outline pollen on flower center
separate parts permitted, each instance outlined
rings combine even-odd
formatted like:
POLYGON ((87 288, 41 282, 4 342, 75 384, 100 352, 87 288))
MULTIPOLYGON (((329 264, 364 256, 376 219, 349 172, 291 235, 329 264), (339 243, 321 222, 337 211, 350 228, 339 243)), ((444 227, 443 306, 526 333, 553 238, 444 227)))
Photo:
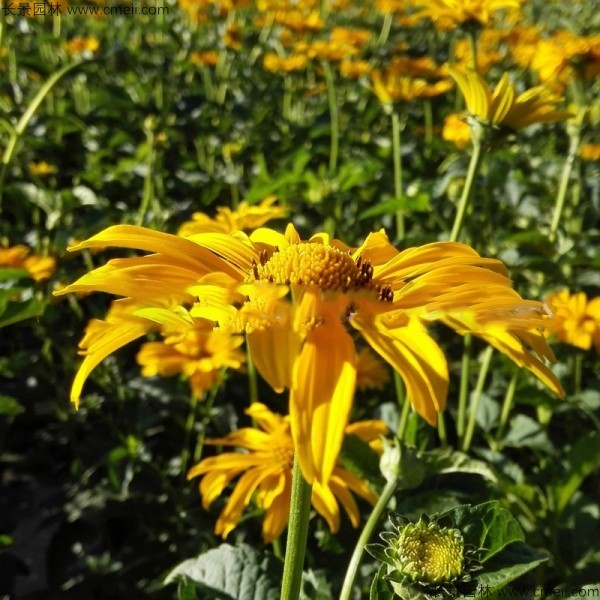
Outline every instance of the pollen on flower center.
POLYGON ((261 258, 261 264, 253 265, 253 272, 256 280, 282 284, 314 285, 322 290, 337 291, 345 291, 364 288, 369 289, 377 288, 372 282, 373 268, 369 262, 362 262, 360 258, 356 261, 347 253, 334 247, 317 243, 298 243, 283 250, 275 252, 269 259, 261 258))
POLYGON ((289 423, 288 423, 272 434, 273 442, 272 451, 275 463, 279 464, 282 468, 293 468, 294 450, 293 442, 289 428, 289 423))

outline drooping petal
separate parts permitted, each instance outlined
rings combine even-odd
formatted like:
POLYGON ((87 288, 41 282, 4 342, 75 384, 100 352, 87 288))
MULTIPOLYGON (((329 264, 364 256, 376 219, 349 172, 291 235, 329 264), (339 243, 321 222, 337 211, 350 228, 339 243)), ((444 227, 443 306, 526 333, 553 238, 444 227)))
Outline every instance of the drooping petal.
POLYGON ((332 533, 336 533, 339 529, 340 525, 340 516, 338 503, 331 489, 328 484, 324 485, 315 480, 312 490, 312 504, 315 509, 326 521, 332 533))
POLYGON ((351 321, 374 350, 396 369, 405 382, 408 397, 418 414, 433 426, 437 423, 437 414, 445 409, 449 377, 445 356, 437 344, 430 336, 418 319, 410 319, 405 327, 387 329, 377 317, 371 321, 356 318, 351 321))
POLYGON ((268 544, 278 538, 286 527, 289 517, 289 513, 291 494, 291 474, 285 472, 284 477, 285 485, 279 494, 275 496, 267 507, 263 523, 262 530, 263 541, 268 544))
POLYGON ((292 433, 302 472, 308 483, 317 480, 326 485, 337 460, 350 414, 355 387, 356 371, 356 353, 353 341, 340 323, 332 321, 310 331, 296 363, 290 399, 290 414, 292 433))

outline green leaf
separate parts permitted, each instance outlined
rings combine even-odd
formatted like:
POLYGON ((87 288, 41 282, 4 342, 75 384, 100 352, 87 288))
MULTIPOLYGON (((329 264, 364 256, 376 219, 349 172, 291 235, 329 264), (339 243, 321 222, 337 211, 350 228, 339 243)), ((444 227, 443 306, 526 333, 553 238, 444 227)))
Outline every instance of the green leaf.
POLYGON ((385 578, 387 569, 383 564, 379 569, 371 584, 369 596, 369 600, 393 600, 394 596, 393 592, 391 591, 388 583, 385 578))
POLYGON ((501 552, 485 563, 484 571, 477 575, 477 581, 480 587, 484 589, 486 594, 494 590, 499 589, 551 558, 547 553, 539 552, 520 542, 515 542, 501 552))
POLYGON ((368 444, 355 435, 349 435, 345 437, 340 454, 340 459, 344 467, 353 474, 362 479, 365 479, 376 487, 381 486, 382 482, 379 466, 379 456, 368 444))
POLYGON ((36 299, 32 299, 23 303, 9 303, 0 317, 0 328, 34 317, 39 316, 44 312, 45 307, 45 303, 36 299))
POLYGON ((0 415, 5 415, 9 417, 14 417, 21 413, 25 410, 23 406, 14 398, 10 396, 0 395, 0 415))
POLYGON ((235 547, 228 544, 222 544, 217 548, 185 561, 173 569, 165 579, 165 584, 191 580, 204 590, 223 600, 275 600, 279 598, 282 573, 282 564, 273 555, 257 550, 246 544, 235 547))
POLYGON ((600 467, 600 436, 597 432, 593 431, 583 436, 566 452, 559 477, 559 483, 551 487, 552 493, 555 499, 557 510, 561 511, 566 507, 573 495, 581 485, 586 477, 600 467))
POLYGON ((485 562, 510 544, 524 541, 525 537, 521 527, 518 522, 509 511, 502 507, 498 501, 494 500, 474 506, 462 505, 448 511, 440 516, 448 516, 453 519, 454 526, 462 531, 466 543, 485 549, 480 561, 485 562))
POLYGON ((486 462, 471 458, 463 452, 455 451, 450 448, 442 448, 427 452, 422 454, 426 467, 428 475, 455 473, 468 473, 481 475, 485 479, 492 482, 497 482, 498 480, 496 473, 486 462))
POLYGON ((0 282, 15 280, 19 280, 25 278, 29 278, 30 276, 27 270, 23 269, 14 268, 6 267, 0 267, 0 282))

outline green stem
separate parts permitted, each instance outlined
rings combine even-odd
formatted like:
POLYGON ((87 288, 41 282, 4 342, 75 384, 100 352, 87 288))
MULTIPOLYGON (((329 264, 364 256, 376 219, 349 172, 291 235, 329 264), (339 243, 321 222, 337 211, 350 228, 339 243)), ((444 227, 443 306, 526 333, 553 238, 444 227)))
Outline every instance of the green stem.
POLYGON ((458 240, 465 216, 473 191, 475 179, 481 165, 483 155, 481 142, 473 135, 473 151, 471 158, 465 183, 461 197, 450 237, 450 241, 455 242, 458 240))
POLYGON ((335 174, 337 167, 338 156, 339 150, 339 115, 334 77, 330 66, 328 62, 322 61, 322 65, 326 81, 328 99, 330 116, 330 145, 329 168, 330 174, 335 174))
POLYGON ((493 354, 493 346, 488 346, 485 351, 476 386, 470 406, 470 413, 466 433, 463 442, 462 449, 464 452, 468 452, 472 441, 475 427, 477 414, 480 401, 488 370, 491 363, 491 359, 493 354))
POLYGON ((296 453, 294 459, 289 520, 281 595, 281 600, 297 600, 300 596, 302 575, 308 536, 308 529, 311 506, 311 500, 312 486, 305 481, 301 471, 296 453))
POLYGON ((583 360, 584 356, 582 352, 578 351, 575 356, 574 365, 574 393, 577 394, 581 393, 582 389, 582 380, 583 364, 583 360))
POLYGON ((154 179, 155 163, 156 155, 153 130, 149 130, 147 133, 147 141, 148 149, 147 166, 144 181, 143 195, 135 225, 141 226, 151 203, 154 199, 154 190, 155 192, 154 179))
POLYGON ((459 394, 458 405, 457 430, 457 434, 459 442, 462 441, 465 429, 467 402, 468 398, 470 357, 471 352, 472 338, 470 334, 466 334, 464 337, 463 346, 463 351, 461 363, 461 374, 459 394))
POLYGON ((198 400, 193 393, 190 393, 190 397, 188 413, 184 429, 184 439, 180 458, 181 468, 181 472, 184 478, 186 477, 189 458, 190 458, 190 442, 192 433, 196 419, 196 413, 198 404, 198 400))
POLYGON ((477 33, 475 29, 471 29, 469 32, 469 38, 470 46, 472 54, 472 69, 476 72, 478 71, 477 58, 477 33))
POLYGON ((433 118, 432 103, 430 99, 425 99, 424 104, 424 117, 425 137, 424 158, 430 158, 432 152, 433 130, 433 118))
POLYGON ((440 412, 438 415, 437 429, 441 447, 445 447, 449 445, 448 444, 446 429, 444 416, 444 412, 440 412))
POLYGON ((386 508, 390 500, 398 485, 398 478, 388 482, 385 487, 366 523, 360 535, 352 555, 344 580, 339 600, 348 600, 351 595, 352 589, 363 554, 365 545, 368 543, 382 514, 386 508))
POLYGON ((405 396, 403 384, 402 380, 398 372, 394 371, 394 381, 397 400, 400 410, 400 415, 397 430, 397 437, 401 442, 404 438, 411 406, 409 399, 405 396))
POLYGON ((582 116, 578 115, 574 124, 568 126, 570 141, 568 154, 562 170, 560 182, 555 203, 555 207, 550 229, 550 240, 554 242, 564 208, 569 182, 581 140, 581 132, 582 128, 581 124, 582 116))
POLYGON ((198 437, 194 450, 193 459, 196 464, 200 460, 202 453, 204 444, 206 427, 211 419, 212 408, 218 392, 221 386, 225 371, 222 370, 216 383, 211 388, 202 408, 202 424, 203 426, 201 432, 198 437))
POLYGON ((381 32, 377 42, 377 46, 381 47, 386 43, 390 33, 393 20, 393 13, 389 12, 385 15, 384 19, 381 32))
MULTIPOLYGON (((397 112, 393 111, 391 116, 392 118, 392 133, 393 155, 394 181, 395 199, 400 202, 403 198, 402 187, 403 187, 402 178, 401 145, 401 132, 402 128, 400 118, 397 112)), ((396 213, 397 239, 399 241, 403 240, 405 236, 404 213, 403 209, 399 208, 396 213)))
POLYGON ((514 399, 519 371, 515 370, 507 388, 504 399, 500 419, 500 424, 496 434, 497 445, 499 446, 504 435, 508 422, 514 399))
POLYGON ((0 175, 0 214, 2 210, 2 198, 4 190, 4 184, 9 165, 16 151, 18 144, 28 125, 38 108, 51 91, 58 81, 66 75, 80 66, 93 61, 82 61, 64 67, 52 75, 38 91, 21 117, 18 121, 9 139, 1 160, 0 175))

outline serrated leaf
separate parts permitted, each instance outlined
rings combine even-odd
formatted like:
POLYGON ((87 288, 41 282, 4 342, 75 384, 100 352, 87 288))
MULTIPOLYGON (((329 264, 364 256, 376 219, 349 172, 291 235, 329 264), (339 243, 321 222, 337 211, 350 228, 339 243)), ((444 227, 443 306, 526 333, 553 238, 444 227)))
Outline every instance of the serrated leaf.
POLYGON ((560 478, 560 483, 556 484, 551 487, 556 502, 557 510, 562 511, 567 505, 573 495, 581 485, 584 479, 594 471, 600 467, 600 437, 597 432, 593 431, 578 439, 568 451, 564 457, 560 478))
POLYGON ((477 581, 480 587, 484 589, 486 594, 494 590, 502 588, 512 581, 538 566, 550 558, 548 554, 534 550, 522 542, 517 542, 512 544, 501 552, 485 563, 483 572, 479 573, 477 577, 477 581))
POLYGON ((369 600, 393 600, 394 596, 393 592, 390 590, 389 585, 385 578, 387 569, 383 564, 379 569, 371 584, 369 596, 369 600))
POLYGON ((494 500, 474 506, 462 505, 448 511, 439 516, 448 516, 453 520, 454 526, 462 531, 465 542, 479 548, 485 549, 480 560, 484 563, 508 545, 517 542, 522 542, 525 538, 521 527, 518 522, 509 511, 502 507, 498 501, 494 500))
POLYGON ((208 591, 216 597, 225 600, 278 600, 280 593, 280 585, 282 574, 282 563, 271 554, 257 550, 246 544, 235 547, 228 544, 222 544, 217 548, 185 561, 173 569, 165 579, 165 585, 188 579, 194 582, 203 590, 208 591))

